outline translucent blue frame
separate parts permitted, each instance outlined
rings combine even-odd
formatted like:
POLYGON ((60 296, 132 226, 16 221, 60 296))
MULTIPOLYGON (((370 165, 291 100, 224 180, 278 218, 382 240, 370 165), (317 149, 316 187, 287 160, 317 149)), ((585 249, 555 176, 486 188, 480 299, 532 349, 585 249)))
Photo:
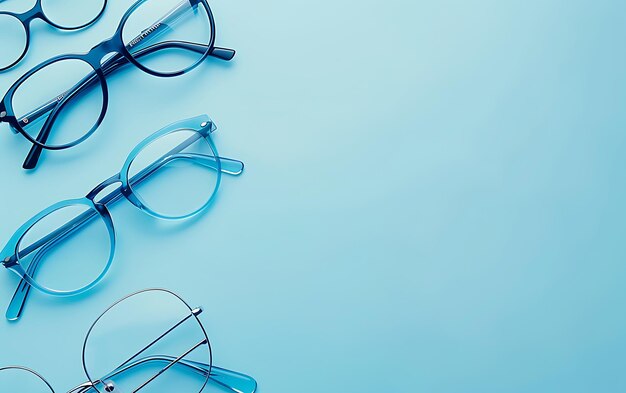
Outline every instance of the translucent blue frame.
POLYGON ((146 33, 131 41, 140 40, 144 43, 157 36, 187 8, 203 6, 207 13, 211 33, 208 45, 183 41, 166 41, 149 46, 132 55, 124 43, 123 32, 127 20, 144 2, 157 0, 139 0, 126 12, 112 37, 95 46, 86 54, 72 54, 57 56, 36 66, 21 77, 11 86, 0 102, 0 123, 7 122, 15 134, 20 134, 30 141, 33 145, 23 165, 23 169, 33 169, 37 166, 43 149, 52 150, 61 150, 73 147, 85 141, 97 130, 104 119, 108 108, 108 90, 106 77, 123 66, 130 63, 147 73, 159 77, 173 77, 182 75, 196 68, 209 56, 227 61, 233 60, 236 52, 232 49, 215 47, 215 21, 207 0, 183 0, 176 9, 168 11, 161 20, 157 21, 151 26, 146 26, 146 33), (17 89, 36 73, 52 64, 66 60, 77 60, 88 64, 94 70, 69 90, 51 98, 47 103, 20 118, 16 117, 13 105, 13 98, 17 89), (87 88, 101 87, 103 95, 102 109, 94 125, 80 138, 70 143, 59 145, 46 144, 53 124, 62 109, 87 88), (168 50, 174 48, 202 54, 196 62, 184 69, 173 72, 158 72, 143 65, 136 59, 163 50, 168 50), (24 128, 49 113, 45 123, 36 137, 29 134, 24 128))
POLYGON ((221 174, 240 175, 244 169, 244 162, 219 156, 211 135, 217 128, 207 115, 203 115, 174 123, 153 134, 134 148, 119 172, 101 183, 88 193, 86 197, 59 202, 42 211, 20 227, 11 238, 0 254, 0 260, 3 266, 19 276, 21 280, 6 313, 7 320, 16 320, 20 318, 31 286, 46 294, 56 296, 73 296, 90 290, 102 280, 110 268, 114 258, 116 239, 114 227, 108 206, 124 198, 142 211, 156 218, 170 220, 179 220, 186 219, 201 213, 211 205, 215 198, 221 182, 221 174), (106 225, 110 243, 109 258, 101 274, 88 284, 76 290, 62 291, 48 288, 38 283, 34 277, 39 261, 48 249, 96 217, 100 217, 106 225), (176 159, 190 160, 215 171, 217 177, 212 194, 204 205, 192 212, 181 216, 173 216, 160 213, 148 207, 134 191, 132 186, 145 180, 162 166, 176 159), (179 153, 192 142, 186 142, 172 148, 170 152, 130 178, 129 173, 131 165, 140 152, 157 139, 181 130, 196 131, 198 138, 205 138, 212 151, 212 157, 199 154, 179 153), (21 240, 28 231, 43 218, 62 208, 81 205, 90 208, 87 212, 64 225, 23 251, 19 250, 21 240), (25 271, 19 261, 36 250, 35 258, 25 271), (97 201, 99 193, 118 183, 121 185, 97 201))
MULTIPOLYGON (((121 374, 132 372, 135 368, 147 363, 163 364, 164 368, 145 384, 133 391, 138 392, 149 383, 157 380, 161 373, 171 367, 184 367, 190 371, 207 378, 200 391, 209 383, 227 392, 248 393, 255 393, 258 385, 255 379, 245 374, 214 366, 211 345, 205 328, 198 317, 203 311, 201 307, 191 308, 189 304, 177 294, 166 289, 154 288, 156 289, 147 289, 130 294, 119 300, 105 310, 92 324, 88 331, 83 344, 83 368, 89 381, 82 383, 68 391, 68 393, 83 393, 104 391, 113 393, 117 391, 115 384, 106 381, 121 374), (184 359, 185 356, 156 355, 139 357, 146 350, 161 340, 180 325, 184 320, 175 325, 156 339, 149 345, 107 375, 95 380, 89 374, 85 359, 85 353, 90 335, 95 326, 107 312, 126 300, 135 296, 157 292, 175 297, 189 310, 189 314, 185 319, 194 318, 203 333, 204 339, 201 344, 208 349, 208 364, 184 359)), ((31 374, 33 378, 37 378, 51 393, 55 392, 50 383, 40 374, 29 368, 21 366, 0 367, 0 373, 9 370, 19 370, 31 374)), ((4 391, 4 387, 0 385, 0 390, 4 391)), ((186 393, 196 393, 194 392, 182 392, 186 393)))

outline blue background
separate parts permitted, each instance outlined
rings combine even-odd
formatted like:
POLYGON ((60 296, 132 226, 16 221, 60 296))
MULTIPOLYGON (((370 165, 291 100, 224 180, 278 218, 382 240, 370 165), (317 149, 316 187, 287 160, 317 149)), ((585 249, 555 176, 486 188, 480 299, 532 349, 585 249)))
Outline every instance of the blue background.
MULTIPOLYGON (((19 169, 29 145, 2 126, 0 137, 0 239, 7 239, 27 218, 56 201, 81 196, 120 167, 130 150, 151 132, 182 118, 208 112, 220 128, 215 140, 222 154, 246 161, 246 173, 240 178, 226 177, 215 205, 201 218, 182 225, 156 221, 124 203, 112 210, 118 234, 117 258, 107 280, 88 296, 67 300, 34 295, 20 324, 0 322, 0 364, 24 364, 43 372, 61 392, 83 381, 80 354, 84 333, 95 316, 112 301, 132 291, 156 285, 176 290, 192 303, 206 306, 204 318, 214 345, 215 364, 249 373, 257 378, 262 392, 388 392, 393 390, 435 392, 577 392, 626 390, 623 355, 626 348, 625 280, 626 178, 624 169, 626 77, 623 44, 626 3, 616 0, 497 0, 258 2, 211 1, 218 28, 217 44, 239 50, 232 65, 210 60, 188 75, 165 81, 131 69, 110 80, 111 105, 105 122, 93 139, 70 151, 47 154, 40 170, 29 174, 19 169)), ((77 34, 62 34, 37 22, 30 54, 18 69, 0 76, 0 90, 5 91, 23 71, 57 53, 83 52, 110 35, 132 0, 115 0, 97 26, 77 34)), ((0 275, 0 303, 8 303, 16 281, 10 274, 0 275)), ((3 9, 27 8, 13 0, 2 4, 3 9)))

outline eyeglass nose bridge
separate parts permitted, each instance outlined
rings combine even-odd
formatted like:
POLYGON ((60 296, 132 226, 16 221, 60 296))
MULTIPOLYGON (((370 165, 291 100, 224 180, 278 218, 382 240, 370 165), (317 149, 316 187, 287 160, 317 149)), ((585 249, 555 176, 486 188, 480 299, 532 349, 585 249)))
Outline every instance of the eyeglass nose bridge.
POLYGON ((110 39, 103 41, 97 45, 92 48, 84 57, 94 68, 99 68, 103 60, 110 54, 117 55, 121 55, 119 48, 124 47, 121 38, 116 35, 110 39))
MULTIPOLYGON (((111 186, 117 183, 122 184, 119 173, 112 176, 95 187, 87 194, 86 198, 90 200, 96 204, 96 198, 105 190, 111 186)), ((127 196, 127 192, 121 186, 119 191, 122 195, 127 196)))
POLYGON ((27 11, 22 12, 14 14, 19 18, 23 25, 29 27, 32 22, 37 19, 41 19, 47 22, 48 20, 46 16, 43 11, 41 4, 41 0, 37 0, 36 4, 31 8, 27 11))

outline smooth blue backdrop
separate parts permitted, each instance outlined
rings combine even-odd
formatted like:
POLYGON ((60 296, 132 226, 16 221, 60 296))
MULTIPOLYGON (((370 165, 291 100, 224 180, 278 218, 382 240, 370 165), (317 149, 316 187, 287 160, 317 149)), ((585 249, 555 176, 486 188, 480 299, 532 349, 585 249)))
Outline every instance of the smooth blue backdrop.
MULTIPOLYGON (((131 148, 147 135, 172 121, 207 112, 220 127, 215 140, 222 154, 243 159, 249 165, 241 178, 226 178, 216 203, 206 215, 186 225, 157 222, 126 205, 112 209, 119 235, 117 260, 106 282, 89 296, 67 301, 34 295, 20 324, 0 323, 0 364, 23 364, 41 371, 62 391, 82 381, 80 351, 84 332, 97 313, 114 300, 134 290, 157 285, 177 290, 192 303, 205 305, 204 320, 214 343, 215 363, 257 376, 262 392, 557 392, 626 391, 623 354, 626 349, 624 234, 626 227, 624 152, 626 145, 626 59, 622 44, 626 28, 626 3, 619 0, 499 0, 261 2, 212 0, 218 28, 217 44, 236 48, 239 54, 231 65, 211 60, 189 75, 165 81, 130 70, 112 79, 110 113, 95 138, 68 152, 46 154, 40 171, 28 174, 19 169, 29 145, 3 127, 0 131, 0 239, 7 239, 22 222, 55 201, 80 196, 118 169, 131 148)), ((57 53, 83 51, 110 35, 132 0, 117 0, 97 26, 78 34, 63 34, 37 23, 30 53, 20 68, 0 76, 0 91, 31 66, 57 53)), ((17 280, 5 273, 0 276, 0 304, 6 305, 17 280)), ((30 6, 10 0, 1 9, 30 6)))

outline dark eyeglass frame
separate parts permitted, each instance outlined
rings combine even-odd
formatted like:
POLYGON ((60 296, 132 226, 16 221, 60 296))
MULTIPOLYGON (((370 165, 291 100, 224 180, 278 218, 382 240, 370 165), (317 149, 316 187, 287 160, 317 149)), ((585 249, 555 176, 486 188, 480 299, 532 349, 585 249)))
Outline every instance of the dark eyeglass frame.
POLYGON ((31 35, 30 28, 32 22, 39 19, 60 30, 69 31, 74 31, 83 29, 92 25, 100 19, 104 13, 108 4, 108 0, 103 0, 103 6, 100 12, 91 20, 81 25, 73 27, 63 26, 53 21, 46 15, 42 5, 42 0, 37 0, 34 6, 28 11, 21 13, 17 13, 5 11, 0 12, 0 15, 6 15, 16 18, 22 25, 26 34, 26 42, 22 53, 14 62, 9 65, 4 67, 0 67, 0 72, 6 71, 14 67, 21 62, 28 52, 30 45, 30 39, 31 35))
POLYGON ((106 77, 126 64, 132 64, 148 74, 158 77, 176 77, 189 72, 199 66, 204 60, 210 56, 227 61, 233 60, 236 50, 225 48, 215 47, 216 30, 214 18, 207 0, 183 0, 179 6, 187 3, 192 7, 201 5, 205 7, 208 16, 211 32, 210 41, 207 45, 181 41, 167 41, 147 47, 132 55, 123 40, 123 30, 128 19, 145 2, 155 0, 138 0, 124 15, 113 36, 97 45, 85 54, 75 54, 61 55, 50 59, 38 65, 26 73, 13 84, 0 102, 0 123, 5 122, 9 124, 14 133, 22 135, 33 144, 23 165, 23 169, 34 169, 37 165, 43 149, 50 150, 64 150, 75 146, 85 141, 97 130, 103 121, 107 112, 109 97, 106 77), (47 103, 21 118, 17 118, 13 106, 13 97, 18 88, 33 75, 51 64, 67 60, 77 60, 88 64, 94 71, 90 73, 69 90, 52 99, 47 103), (102 109, 94 125, 82 137, 71 143, 58 146, 52 146, 46 145, 52 126, 60 110, 84 89, 98 84, 102 88, 103 98, 102 109), (136 58, 148 55, 160 50, 173 48, 185 49, 203 54, 195 63, 182 70, 173 72, 159 72, 142 65, 136 58), (45 123, 35 139, 24 128, 33 121, 46 114, 53 111, 46 119, 45 123), (104 61, 110 53, 116 53, 104 61))

